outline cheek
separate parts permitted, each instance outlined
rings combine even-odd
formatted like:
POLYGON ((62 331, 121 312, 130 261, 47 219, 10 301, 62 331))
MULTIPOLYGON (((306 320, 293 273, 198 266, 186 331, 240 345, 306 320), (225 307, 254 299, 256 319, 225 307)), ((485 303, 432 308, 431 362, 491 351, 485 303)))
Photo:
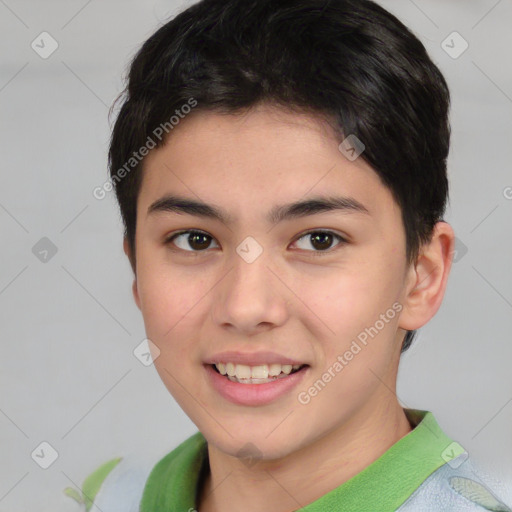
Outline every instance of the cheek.
POLYGON ((382 357, 388 357, 391 353, 400 307, 396 299, 400 295, 393 272, 379 268, 375 265, 362 265, 356 270, 331 274, 329 278, 303 281, 301 295, 308 298, 305 302, 317 319, 321 320, 323 336, 318 338, 324 340, 322 350, 327 366, 333 363, 339 355, 343 355, 348 349, 358 353, 353 357, 365 365, 382 357), (352 344, 357 340, 361 350, 352 344))
POLYGON ((141 303, 141 309, 148 337, 163 351, 171 349, 181 352, 180 345, 186 346, 186 337, 184 331, 194 315, 194 308, 204 294, 204 285, 196 279, 157 265, 148 265, 145 270, 138 274, 138 286, 141 303))

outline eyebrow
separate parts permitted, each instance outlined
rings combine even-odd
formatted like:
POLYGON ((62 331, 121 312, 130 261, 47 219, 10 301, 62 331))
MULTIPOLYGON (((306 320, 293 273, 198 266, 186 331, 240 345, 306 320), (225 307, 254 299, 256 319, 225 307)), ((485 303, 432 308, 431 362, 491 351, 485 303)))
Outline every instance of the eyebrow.
MULTIPOLYGON (((276 224, 280 222, 313 215, 325 212, 338 211, 346 213, 359 213, 370 215, 369 211, 362 203, 351 197, 337 196, 318 196, 304 200, 273 207, 266 215, 266 220, 271 224, 276 224)), ((180 214, 187 214, 211 219, 219 221, 226 225, 233 223, 234 218, 219 207, 196 200, 175 195, 166 195, 151 204, 148 209, 147 216, 164 212, 172 212, 180 214)))

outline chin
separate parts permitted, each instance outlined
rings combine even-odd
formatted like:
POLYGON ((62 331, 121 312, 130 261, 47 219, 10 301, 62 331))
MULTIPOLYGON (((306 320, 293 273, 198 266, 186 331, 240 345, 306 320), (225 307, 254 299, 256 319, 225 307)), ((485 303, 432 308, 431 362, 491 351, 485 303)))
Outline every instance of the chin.
POLYGON ((299 448, 301 440, 296 440, 289 430, 285 429, 280 433, 272 432, 273 427, 265 428, 256 428, 252 429, 248 426, 240 429, 234 428, 229 431, 233 437, 221 429, 220 433, 215 427, 213 432, 206 430, 201 430, 205 438, 220 451, 228 455, 244 460, 254 461, 259 460, 275 460, 285 457, 299 448), (270 436, 266 432, 271 432, 270 436))

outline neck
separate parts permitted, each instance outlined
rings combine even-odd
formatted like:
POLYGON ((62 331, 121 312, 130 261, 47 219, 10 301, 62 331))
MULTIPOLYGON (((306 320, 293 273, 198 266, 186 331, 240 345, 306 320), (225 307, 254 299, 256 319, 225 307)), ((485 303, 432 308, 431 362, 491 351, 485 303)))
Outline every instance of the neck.
POLYGON ((331 431, 315 442, 279 460, 263 460, 250 467, 243 466, 238 459, 222 452, 209 444, 208 451, 211 472, 207 475, 199 500, 199 512, 218 512, 229 509, 257 512, 264 510, 271 512, 285 512, 298 509, 313 502, 350 479, 378 458, 400 439, 411 431, 411 425, 394 394, 386 401, 380 400, 377 406, 373 403, 361 409, 351 418, 351 422, 331 431))

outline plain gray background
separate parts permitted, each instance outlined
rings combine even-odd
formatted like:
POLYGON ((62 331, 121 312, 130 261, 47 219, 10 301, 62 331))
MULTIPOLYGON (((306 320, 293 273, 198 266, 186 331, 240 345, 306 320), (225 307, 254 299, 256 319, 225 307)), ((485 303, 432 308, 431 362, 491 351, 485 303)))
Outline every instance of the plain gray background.
MULTIPOLYGON (((122 250, 122 225, 112 194, 100 202, 91 192, 107 178, 106 159, 109 135, 108 108, 122 88, 122 78, 131 56, 165 19, 188 5, 177 1, 46 1, 0 0, 0 34, 2 57, 0 68, 1 150, 0 223, 1 234, 0 321, 2 356, 0 360, 0 512, 79 510, 61 491, 68 486, 81 485, 84 478, 105 460, 132 452, 156 461, 196 430, 163 386, 153 366, 144 366, 132 353, 145 337, 143 320, 131 296, 132 272, 122 250), (50 443, 59 457, 45 470, 31 456, 35 449, 40 462, 52 452, 42 442, 50 443), (52 44, 45 31, 59 44, 54 53, 44 60, 31 46, 34 40, 48 52, 52 44), (40 253, 49 243, 48 238, 58 252, 40 253)), ((424 328, 401 364, 397 394, 404 405, 433 411, 444 430, 463 445, 473 458, 512 488, 512 270, 512 173, 511 169, 512 77, 510 61, 512 1, 380 0, 417 34, 447 78, 453 96, 452 117, 453 139, 449 165, 451 197, 446 217, 458 235, 458 257, 452 268, 444 303, 435 318, 424 328), (465 43, 455 30, 470 46, 454 59, 465 43)))

